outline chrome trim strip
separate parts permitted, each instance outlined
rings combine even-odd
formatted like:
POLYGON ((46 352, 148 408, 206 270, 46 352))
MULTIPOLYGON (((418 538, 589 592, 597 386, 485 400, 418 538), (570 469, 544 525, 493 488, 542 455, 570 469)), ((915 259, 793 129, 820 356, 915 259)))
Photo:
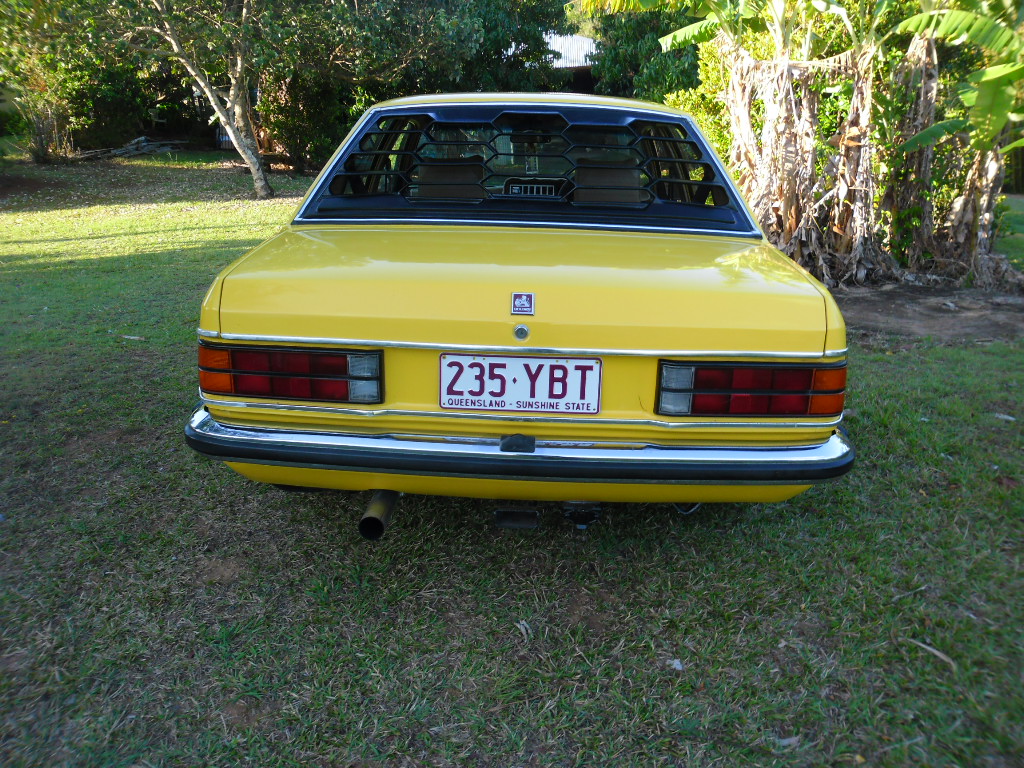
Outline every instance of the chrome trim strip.
POLYGON ((535 416, 524 413, 508 414, 497 414, 474 412, 430 411, 418 411, 387 409, 368 410, 326 406, 311 406, 243 401, 229 401, 210 398, 200 393, 201 404, 216 407, 289 411, 308 413, 323 413, 368 418, 397 416, 401 417, 465 419, 500 422, 566 424, 588 424, 655 427, 673 429, 743 428, 760 429, 785 429, 834 427, 842 422, 842 415, 828 421, 806 422, 791 422, 781 421, 777 423, 755 422, 671 422, 649 419, 617 419, 593 417, 553 416, 535 416))
POLYGON ((205 330, 200 328, 196 330, 200 337, 209 338, 220 338, 220 333, 216 331, 205 330))
MULTIPOLYGON (((391 433, 387 436, 394 440, 417 442, 432 442, 450 444, 481 445, 492 445, 496 446, 500 444, 500 438, 494 437, 461 436, 439 435, 423 435, 399 433, 391 433)), ((535 445, 539 447, 606 448, 613 448, 627 450, 642 448, 645 444, 622 441, 553 440, 536 440, 535 445)))
POLYGON ((842 357, 847 355, 848 351, 848 346, 843 348, 834 350, 824 350, 824 357, 842 357))
POLYGON ((398 348, 504 354, 509 353, 521 355, 530 354, 553 355, 645 356, 699 358, 792 358, 812 360, 823 360, 831 357, 833 353, 803 352, 768 352, 758 351, 626 349, 519 347, 515 346, 458 344, 427 342, 411 342, 320 337, 274 336, 251 334, 220 333, 200 330, 199 335, 210 338, 218 338, 229 341, 244 341, 357 347, 398 348))
POLYGON ((739 239, 763 239, 763 235, 759 230, 733 231, 662 226, 652 226, 616 224, 486 219, 404 218, 319 218, 312 219, 298 216, 292 221, 292 225, 351 224, 399 225, 410 226, 418 224, 431 225, 490 226, 514 226, 528 228, 539 228, 578 229, 608 231, 626 231, 735 237, 739 239))
MULTIPOLYGON (((441 459, 454 462, 487 459, 504 462, 604 462, 641 471, 652 462, 692 471, 701 469, 739 471, 783 467, 797 471, 823 467, 851 456, 852 446, 838 432, 821 444, 762 448, 685 447, 642 444, 626 449, 545 445, 528 454, 501 452, 499 445, 461 444, 431 440, 414 441, 386 436, 366 436, 338 433, 320 433, 231 426, 219 423, 203 408, 192 413, 189 426, 198 438, 216 441, 232 450, 236 446, 240 456, 248 450, 281 450, 283 454, 305 450, 344 453, 360 451, 423 462, 441 459)), ((546 481, 700 484, 739 484, 747 482, 744 478, 703 480, 699 478, 676 479, 633 477, 628 479, 559 477, 501 474, 499 479, 526 479, 546 481)), ((819 479, 783 477, 749 480, 750 484, 812 484, 819 479)), ((341 469, 327 464, 281 461, 268 457, 237 461, 341 469)), ((437 474, 413 469, 384 471, 408 474, 437 474)), ((215 455, 219 460, 237 460, 229 455, 215 455)), ((375 471, 367 468, 353 468, 353 471, 375 471)))

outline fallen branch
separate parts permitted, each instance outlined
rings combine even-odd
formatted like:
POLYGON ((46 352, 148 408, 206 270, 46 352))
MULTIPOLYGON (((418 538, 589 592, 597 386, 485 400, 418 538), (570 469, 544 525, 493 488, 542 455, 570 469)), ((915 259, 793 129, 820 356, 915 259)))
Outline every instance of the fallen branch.
POLYGON ((948 655, 922 642, 909 638, 899 638, 902 640, 915 645, 926 651, 950 665, 953 671, 957 672, 957 665, 948 655))
POLYGON ((152 140, 147 137, 143 136, 132 140, 121 147, 113 148, 83 151, 76 154, 75 158, 81 160, 94 160, 115 157, 126 157, 157 154, 170 152, 181 148, 188 142, 177 140, 152 140))

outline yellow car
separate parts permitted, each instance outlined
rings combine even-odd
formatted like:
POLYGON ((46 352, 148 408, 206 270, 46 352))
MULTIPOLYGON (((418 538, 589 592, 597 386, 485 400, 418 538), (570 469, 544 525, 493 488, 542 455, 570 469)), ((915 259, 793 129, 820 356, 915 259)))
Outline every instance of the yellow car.
POLYGON ((403 98, 368 110, 313 184, 289 226, 229 266, 216 278, 203 303, 199 333, 200 405, 185 428, 189 445, 256 481, 293 486, 405 493, 533 500, 671 502, 783 500, 851 469, 854 452, 840 427, 846 387, 846 325, 824 286, 766 242, 722 164, 689 116, 668 107, 622 99, 563 94, 466 94, 403 98))

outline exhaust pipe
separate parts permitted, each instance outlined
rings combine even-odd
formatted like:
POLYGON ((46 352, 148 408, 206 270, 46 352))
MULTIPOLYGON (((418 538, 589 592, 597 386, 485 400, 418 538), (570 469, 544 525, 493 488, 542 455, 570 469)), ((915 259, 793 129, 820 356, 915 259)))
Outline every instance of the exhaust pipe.
POLYGON ((389 490, 375 490, 373 495, 358 525, 359 533, 366 539, 375 541, 381 539, 389 523, 395 505, 400 495, 398 492, 389 490))

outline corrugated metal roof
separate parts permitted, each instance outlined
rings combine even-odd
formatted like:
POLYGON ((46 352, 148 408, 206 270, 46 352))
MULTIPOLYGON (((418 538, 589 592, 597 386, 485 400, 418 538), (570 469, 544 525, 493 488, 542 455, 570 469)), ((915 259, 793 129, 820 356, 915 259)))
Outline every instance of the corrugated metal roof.
POLYGON ((591 66, 590 56, 596 52, 596 40, 582 35, 559 35, 547 32, 544 37, 549 48, 554 52, 552 63, 556 69, 572 69, 591 66))

